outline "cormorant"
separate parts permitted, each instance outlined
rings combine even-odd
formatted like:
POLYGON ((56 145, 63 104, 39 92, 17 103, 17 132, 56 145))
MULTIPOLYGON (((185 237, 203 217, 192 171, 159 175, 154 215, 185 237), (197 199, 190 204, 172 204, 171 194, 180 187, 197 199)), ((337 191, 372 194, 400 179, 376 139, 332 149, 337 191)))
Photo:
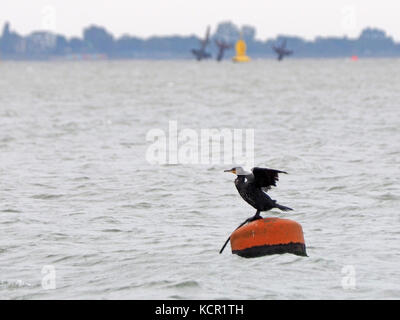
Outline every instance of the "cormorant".
MULTIPOLYGON (((259 215, 261 211, 267 211, 273 208, 277 208, 283 211, 288 211, 293 209, 279 204, 274 200, 271 199, 266 193, 272 186, 276 186, 276 181, 279 181, 278 174, 283 173, 287 174, 287 172, 283 171, 265 168, 254 167, 251 172, 247 172, 241 167, 235 167, 229 170, 225 170, 225 172, 230 172, 236 174, 235 185, 239 193, 243 199, 257 210, 256 214, 252 218, 247 219, 236 228, 236 230, 238 229, 248 222, 263 218, 259 215)), ((224 244, 219 253, 221 254, 229 241, 230 241, 230 236, 224 244)))
POLYGON ((254 167, 251 172, 247 172, 241 167, 235 167, 229 170, 225 170, 225 172, 230 172, 236 174, 235 185, 239 193, 243 199, 257 210, 256 214, 251 218, 245 221, 248 222, 263 218, 259 215, 261 211, 266 211, 277 208, 283 211, 293 210, 294 209, 278 204, 276 200, 272 200, 266 193, 272 186, 276 186, 276 181, 279 181, 278 174, 283 173, 287 174, 287 172, 283 171, 265 168, 254 167))

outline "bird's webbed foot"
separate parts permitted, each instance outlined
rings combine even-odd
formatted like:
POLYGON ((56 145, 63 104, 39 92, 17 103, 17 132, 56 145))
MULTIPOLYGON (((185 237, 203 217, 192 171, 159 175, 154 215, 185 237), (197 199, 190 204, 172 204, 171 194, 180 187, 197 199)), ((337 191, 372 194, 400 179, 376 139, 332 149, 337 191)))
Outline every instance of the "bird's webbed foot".
POLYGON ((251 222, 256 220, 263 219, 259 214, 256 214, 256 215, 248 219, 247 218, 247 222, 251 222))

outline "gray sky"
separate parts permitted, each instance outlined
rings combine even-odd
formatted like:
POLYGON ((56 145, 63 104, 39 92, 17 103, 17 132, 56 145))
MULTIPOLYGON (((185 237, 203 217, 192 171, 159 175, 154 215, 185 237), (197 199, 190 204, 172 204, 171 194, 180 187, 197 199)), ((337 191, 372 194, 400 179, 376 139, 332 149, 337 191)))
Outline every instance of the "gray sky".
POLYGON ((67 0, 0 0, 0 24, 9 21, 13 30, 25 35, 34 30, 49 30, 69 36, 81 36, 83 28, 91 24, 102 25, 115 35, 119 36, 125 33, 142 37, 177 34, 186 35, 195 34, 201 36, 205 33, 206 26, 210 25, 214 30, 218 22, 229 20, 239 25, 248 24, 257 28, 256 37, 263 40, 281 34, 302 36, 310 40, 319 35, 358 37, 361 30, 367 26, 379 27, 385 30, 398 41, 400 41, 400 0, 394 0, 324 0, 195 0, 67 0))

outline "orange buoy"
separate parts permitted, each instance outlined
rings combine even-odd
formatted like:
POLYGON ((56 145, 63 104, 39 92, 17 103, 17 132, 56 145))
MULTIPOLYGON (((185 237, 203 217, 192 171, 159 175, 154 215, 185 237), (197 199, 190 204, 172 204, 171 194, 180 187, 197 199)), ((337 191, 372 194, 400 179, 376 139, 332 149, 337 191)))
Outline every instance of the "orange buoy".
POLYGON ((290 253, 301 256, 307 256, 302 227, 299 223, 288 219, 272 218, 266 218, 253 221, 241 227, 233 232, 230 238, 232 253, 244 257, 248 258, 274 254, 290 253))

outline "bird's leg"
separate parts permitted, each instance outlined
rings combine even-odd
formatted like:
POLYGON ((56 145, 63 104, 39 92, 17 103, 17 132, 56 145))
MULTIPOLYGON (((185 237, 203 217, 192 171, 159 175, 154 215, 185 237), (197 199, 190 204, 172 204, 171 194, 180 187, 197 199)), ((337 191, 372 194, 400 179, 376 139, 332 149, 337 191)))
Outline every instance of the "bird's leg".
MULTIPOLYGON (((259 219, 263 219, 260 215, 260 210, 257 210, 256 215, 252 217, 247 219, 236 228, 235 231, 241 227, 245 224, 249 222, 251 222, 259 219)), ((230 240, 231 237, 229 237, 224 244, 219 253, 221 254, 226 246, 230 240)))
MULTIPOLYGON (((260 210, 257 210, 256 214, 252 217, 247 219, 236 228, 235 231, 241 227, 245 224, 259 219, 263 219, 260 215, 260 210)), ((229 241, 230 241, 230 237, 229 237, 224 244, 219 253, 221 254, 229 241)))
MULTIPOLYGON (((219 253, 221 254, 226 246, 230 240, 231 237, 229 237, 224 244, 219 253)), ((251 221, 249 220, 252 218, 248 218, 250 219, 247 219, 236 228, 235 231, 241 227, 245 224, 251 221)))
POLYGON ((257 210, 256 214, 251 218, 248 219, 249 222, 254 221, 259 219, 263 219, 260 215, 260 210, 257 210))

